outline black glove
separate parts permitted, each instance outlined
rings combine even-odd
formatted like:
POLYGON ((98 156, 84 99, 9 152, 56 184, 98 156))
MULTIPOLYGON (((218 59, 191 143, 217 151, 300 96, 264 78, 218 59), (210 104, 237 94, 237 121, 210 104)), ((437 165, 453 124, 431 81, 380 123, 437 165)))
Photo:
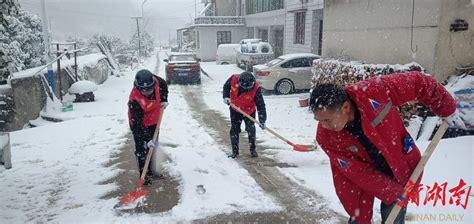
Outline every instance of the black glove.
POLYGON ((259 127, 263 130, 265 130, 266 127, 265 122, 260 122, 259 127))

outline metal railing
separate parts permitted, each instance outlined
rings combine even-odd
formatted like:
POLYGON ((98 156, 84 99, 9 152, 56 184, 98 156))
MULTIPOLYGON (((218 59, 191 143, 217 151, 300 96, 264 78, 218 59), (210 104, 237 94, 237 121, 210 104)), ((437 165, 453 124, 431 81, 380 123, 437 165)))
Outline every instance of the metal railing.
POLYGON ((198 17, 194 19, 194 25, 245 25, 245 18, 238 16, 206 16, 204 17, 198 17))

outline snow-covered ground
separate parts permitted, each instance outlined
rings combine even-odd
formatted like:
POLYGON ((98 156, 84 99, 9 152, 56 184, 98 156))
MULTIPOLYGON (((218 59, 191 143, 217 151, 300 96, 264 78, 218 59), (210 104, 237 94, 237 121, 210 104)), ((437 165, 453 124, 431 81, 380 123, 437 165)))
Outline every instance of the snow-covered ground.
MULTIPOLYGON (((119 198, 105 200, 100 197, 115 189, 116 185, 102 183, 121 171, 114 167, 105 166, 124 145, 129 132, 126 104, 136 70, 119 77, 112 76, 95 92, 96 102, 88 103, 75 103, 73 112, 64 112, 70 119, 64 122, 10 133, 13 169, 0 172, 0 196, 0 223, 47 222, 59 223, 76 222, 88 222, 153 223, 189 221, 213 215, 235 212, 264 212, 279 211, 283 208, 263 191, 245 170, 236 161, 227 158, 225 153, 230 146, 219 145, 191 115, 181 92, 181 85, 170 85, 169 106, 165 113, 160 134, 160 143, 173 143, 177 147, 162 147, 173 161, 165 166, 171 175, 180 178, 180 199, 178 205, 168 212, 157 214, 139 214, 119 216, 113 208, 118 202, 119 198), (203 185, 207 193, 199 194, 199 185, 203 185)), ((346 215, 335 194, 328 162, 326 155, 320 151, 304 153, 292 151, 290 146, 257 128, 257 137, 268 149, 259 154, 296 166, 292 168, 279 168, 283 173, 296 183, 316 192, 328 200, 330 207, 341 214, 346 215)), ((474 136, 452 139, 442 140, 425 171, 423 183, 432 186, 434 182, 448 183, 448 188, 455 187, 461 178, 472 187, 474 170, 472 163, 474 136)), ((305 94, 295 94, 287 96, 265 95, 268 117, 267 125, 296 143, 307 144, 314 140, 316 123, 308 109, 298 107, 298 99, 305 94)), ((202 67, 213 79, 202 76, 202 86, 207 106, 218 111, 228 117, 228 108, 222 101, 222 86, 230 74, 241 72, 235 65, 217 65, 213 62, 203 62, 202 67)), ((473 223, 472 201, 466 210, 449 204, 446 198, 446 206, 409 206, 409 214, 462 214, 464 223, 473 223)), ((154 70, 157 57, 152 57, 143 67, 154 70)), ((418 142, 419 148, 426 148, 428 141, 418 142)), ((159 76, 164 76, 164 66, 160 66, 159 76)))

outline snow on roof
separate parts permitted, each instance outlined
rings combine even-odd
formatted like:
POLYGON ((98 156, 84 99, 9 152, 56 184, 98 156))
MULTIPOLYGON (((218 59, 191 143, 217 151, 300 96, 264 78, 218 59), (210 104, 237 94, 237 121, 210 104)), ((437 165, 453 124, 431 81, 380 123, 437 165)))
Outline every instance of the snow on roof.
POLYGON ((290 53, 292 54, 287 54, 279 56, 278 58, 284 59, 284 60, 300 57, 320 57, 320 56, 315 54, 309 53, 290 53))
MULTIPOLYGON (((105 58, 106 56, 100 53, 93 53, 95 54, 91 54, 77 57, 78 69, 81 69, 86 66, 92 66, 96 64, 101 60, 105 58)), ((11 79, 16 79, 28 77, 32 76, 39 72, 41 73, 45 73, 47 72, 47 68, 43 66, 40 66, 36 67, 20 71, 12 74, 11 79)), ((74 65, 74 58, 68 59, 66 57, 63 57, 63 58, 60 62, 61 69, 62 68, 69 66, 74 65)), ((53 71, 57 72, 57 67, 56 63, 57 62, 53 63, 53 71)))

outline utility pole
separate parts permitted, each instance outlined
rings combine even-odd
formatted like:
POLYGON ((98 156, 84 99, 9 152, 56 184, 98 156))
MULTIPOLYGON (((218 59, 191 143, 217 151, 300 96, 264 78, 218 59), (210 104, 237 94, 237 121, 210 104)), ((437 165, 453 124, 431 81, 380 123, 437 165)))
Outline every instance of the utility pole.
MULTIPOLYGON (((44 46, 45 47, 46 57, 47 62, 49 63, 51 59, 50 56, 50 46, 49 31, 46 13, 45 0, 41 0, 42 18, 44 46)), ((49 84, 52 89, 53 94, 54 93, 55 87, 54 73, 53 71, 52 64, 47 65, 47 79, 49 84)))
POLYGON ((132 19, 136 19, 137 32, 138 38, 138 57, 137 55, 138 62, 140 62, 141 48, 141 39, 140 35, 139 24, 138 20, 142 18, 143 17, 132 17, 132 19))

